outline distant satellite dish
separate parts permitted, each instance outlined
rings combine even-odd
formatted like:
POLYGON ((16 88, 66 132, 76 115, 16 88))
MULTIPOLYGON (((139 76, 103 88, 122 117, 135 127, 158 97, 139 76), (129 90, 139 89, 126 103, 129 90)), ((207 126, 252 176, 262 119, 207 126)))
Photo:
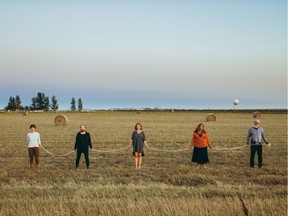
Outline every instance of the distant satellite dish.
POLYGON ((233 103, 235 106, 239 104, 239 100, 238 99, 234 99, 233 103))

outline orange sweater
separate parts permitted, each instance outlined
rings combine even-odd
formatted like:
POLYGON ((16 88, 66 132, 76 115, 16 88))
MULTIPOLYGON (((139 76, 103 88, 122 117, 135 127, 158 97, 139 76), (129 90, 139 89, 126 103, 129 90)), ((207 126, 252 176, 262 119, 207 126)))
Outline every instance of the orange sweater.
POLYGON ((200 137, 198 133, 194 132, 193 134, 192 141, 195 147, 199 148, 203 148, 208 146, 209 142, 210 144, 209 138, 207 133, 203 133, 201 137, 200 137))

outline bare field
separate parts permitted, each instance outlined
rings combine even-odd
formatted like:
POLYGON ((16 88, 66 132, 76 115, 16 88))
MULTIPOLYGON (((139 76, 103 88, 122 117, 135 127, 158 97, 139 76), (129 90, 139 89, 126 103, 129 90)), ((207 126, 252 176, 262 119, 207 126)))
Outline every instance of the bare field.
POLYGON ((273 145, 269 148, 263 148, 264 169, 249 169, 249 148, 244 148, 233 150, 220 150, 220 148, 232 148, 245 145, 245 141, 248 129, 252 123, 252 113, 242 112, 216 112, 217 122, 205 122, 205 112, 143 112, 139 114, 132 112, 103 112, 89 113, 64 113, 69 119, 68 125, 64 127, 56 127, 54 123, 55 113, 30 113, 27 117, 17 113, 0 113, 1 129, 0 144, 0 178, 1 184, 0 195, 0 215, 186 215, 244 215, 239 195, 241 196, 250 215, 287 215, 287 113, 262 113, 262 125, 269 140, 273 145), (146 149, 142 170, 135 170, 132 154, 129 148, 123 151, 106 153, 102 152, 90 152, 91 165, 89 170, 85 170, 84 157, 81 158, 80 169, 75 170, 75 154, 55 158, 42 150, 40 154, 41 167, 38 171, 28 169, 28 162, 26 136, 29 131, 29 125, 33 123, 37 125, 37 130, 41 135, 42 144, 48 150, 56 154, 64 154, 73 150, 75 136, 79 129, 79 124, 84 123, 87 127, 87 131, 91 134, 93 147, 99 150, 113 150, 122 148, 128 145, 136 122, 140 122, 147 136, 148 146, 158 149, 186 149, 191 139, 192 132, 199 122, 203 122, 209 134, 212 146, 216 149, 209 150, 210 162, 205 170, 201 170, 191 163, 191 152, 187 151, 179 152, 163 152, 146 149))

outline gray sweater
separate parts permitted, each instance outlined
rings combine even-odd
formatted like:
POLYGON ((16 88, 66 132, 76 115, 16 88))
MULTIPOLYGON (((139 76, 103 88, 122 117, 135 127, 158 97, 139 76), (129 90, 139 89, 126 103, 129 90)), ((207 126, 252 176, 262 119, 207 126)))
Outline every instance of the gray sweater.
POLYGON ((268 143, 268 141, 264 133, 264 131, 260 126, 259 128, 251 127, 248 132, 247 138, 246 141, 247 144, 256 145, 261 145, 262 140, 262 138, 267 145, 268 143))

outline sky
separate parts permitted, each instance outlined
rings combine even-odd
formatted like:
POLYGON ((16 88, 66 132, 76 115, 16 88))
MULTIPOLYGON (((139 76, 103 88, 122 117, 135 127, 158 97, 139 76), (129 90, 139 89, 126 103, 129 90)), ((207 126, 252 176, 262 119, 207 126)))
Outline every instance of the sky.
POLYGON ((23 105, 31 105, 31 98, 41 92, 50 97, 55 94, 59 104, 59 109, 69 109, 72 97, 82 99, 84 109, 137 108, 146 107, 150 108, 233 109, 233 100, 237 98, 240 102, 238 107, 245 109, 287 108, 287 2, 283 0, 203 0, 176 0, 136 1, 129 0, 117 1, 67 0, 35 1, 0 0, 0 110, 7 105, 9 97, 19 95, 23 105))

